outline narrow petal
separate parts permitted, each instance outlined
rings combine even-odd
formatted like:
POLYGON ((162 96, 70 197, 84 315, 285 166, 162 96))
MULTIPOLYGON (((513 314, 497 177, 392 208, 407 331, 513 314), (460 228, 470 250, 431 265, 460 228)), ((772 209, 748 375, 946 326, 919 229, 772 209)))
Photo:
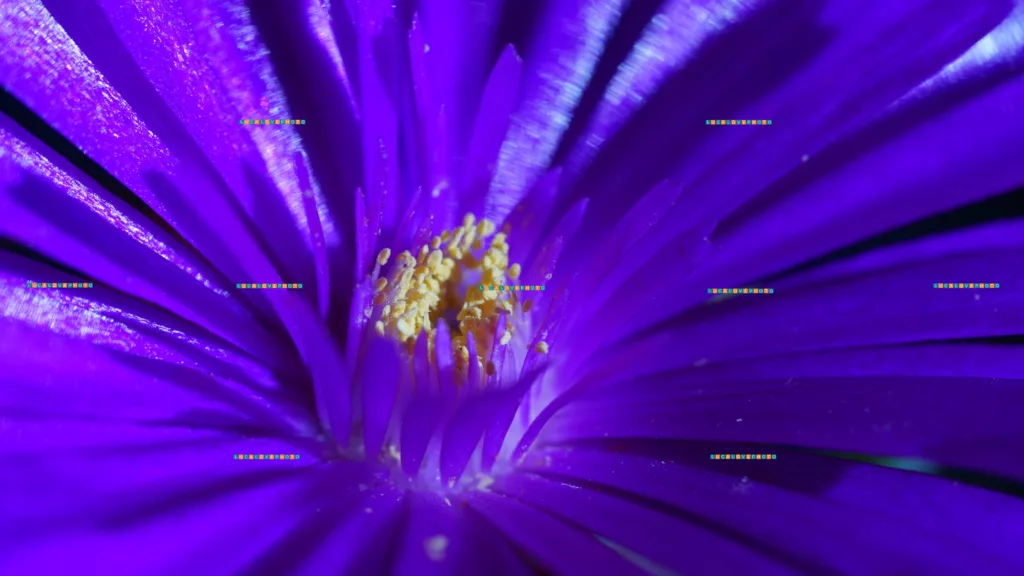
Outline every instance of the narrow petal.
POLYGON ((790 573, 776 561, 742 546, 728 537, 708 530, 691 519, 683 519, 667 510, 654 508, 627 501, 567 482, 555 482, 525 473, 517 473, 498 480, 494 486, 497 491, 520 499, 605 538, 651 562, 679 572, 708 572, 723 570, 732 573, 782 574, 790 573), (693 550, 701 550, 702 554, 694 554, 693 550))
POLYGON ((545 284, 552 280, 559 257, 562 251, 572 238, 586 214, 588 203, 588 199, 583 199, 578 202, 564 215, 551 232, 539 246, 534 254, 529 258, 531 262, 526 280, 532 283, 545 284))
POLYGON ((1024 459, 1013 447, 1024 433, 1024 423, 1013 417, 1015 403, 1024 400, 1024 381, 977 378, 942 378, 915 376, 772 378, 718 382, 713 389, 695 388, 675 394, 665 393, 678 387, 679 377, 671 374, 635 383, 642 390, 634 402, 569 404, 547 427, 543 438, 686 438, 731 441, 748 440, 890 456, 922 458, 944 464, 1024 479, 1024 459), (665 392, 656 395, 642 389, 653 384, 665 392))
MULTIPOLYGON (((897 138, 871 144, 871 152, 857 155, 854 160, 810 182, 801 183, 798 193, 776 201, 770 209, 762 209, 757 217, 750 214, 734 222, 715 239, 719 255, 709 272, 717 276, 732 275, 742 265, 751 276, 763 275, 868 236, 928 216, 1008 190, 1024 182, 1024 170, 1008 151, 1024 147, 1024 120, 1008 114, 1005 122, 986 124, 982 121, 1024 96, 1024 80, 1015 79, 958 106, 947 96, 936 95, 904 110, 901 117, 893 117, 880 124, 879 131, 913 121, 912 127, 897 138), (987 145, 981 148, 967 145, 966 139, 951 139, 943 135, 968 132, 987 145), (780 217, 780 210, 787 210, 784 224, 780 217), (922 121, 929 116, 936 116, 929 122, 922 121), (799 203, 799 210, 788 210, 799 203), (857 221, 856 231, 850 226, 857 221)), ((806 177, 816 172, 808 162, 806 177)), ((864 139, 852 142, 863 147, 864 139)), ((879 135, 867 133, 865 139, 879 135)))
POLYGON ((588 166, 600 149, 647 101, 665 82, 694 56, 700 46, 715 34, 733 24, 759 3, 724 0, 697 3, 689 0, 670 0, 664 4, 646 26, 625 60, 618 67, 585 130, 574 144, 566 162, 568 174, 566 185, 571 186, 582 171, 588 166))
POLYGON ((505 221, 514 237, 510 247, 510 258, 511 262, 524 263, 542 237, 558 190, 561 174, 561 170, 557 168, 543 174, 527 195, 516 206, 510 213, 505 221))
POLYGON ((372 338, 367 342, 362 361, 362 371, 360 376, 362 383, 362 403, 363 439, 366 458, 373 459, 379 455, 389 427, 399 390, 399 382, 401 375, 399 356, 392 342, 379 338, 372 338))
POLYGON ((869 253, 857 259, 841 262, 824 270, 802 274, 777 284, 773 294, 753 295, 716 302, 665 324, 677 342, 687 342, 675 357, 681 363, 702 359, 714 361, 859 346, 1016 335, 1020 329, 1010 318, 1024 312, 1024 297, 1011 287, 1024 281, 1020 267, 1015 265, 1024 246, 1024 220, 1007 223, 997 223, 930 240, 925 240, 869 253), (944 278, 949 282, 999 283, 1000 288, 945 290, 932 287, 944 278), (757 328, 751 330, 751 318, 756 316, 757 328))
MULTIPOLYGON (((972 487, 961 486, 950 480, 860 464, 850 464, 820 493, 802 494, 797 485, 774 486, 744 474, 730 462, 716 461, 714 470, 698 470, 662 460, 583 449, 544 452, 543 465, 527 463, 527 467, 542 475, 619 489, 636 498, 653 501, 704 522, 710 530, 732 533, 734 539, 783 561, 796 571, 815 573, 882 573, 898 565, 911 572, 938 573, 980 569, 990 573, 1011 572, 1024 563, 1024 557, 1010 543, 1024 524, 1018 519, 1020 504, 1011 498, 972 487), (977 522, 964 522, 963 518, 977 518, 977 522)), ((821 476, 809 464, 824 458, 809 456, 803 460, 762 461, 754 463, 762 467, 797 467, 810 476, 821 476)), ((817 470, 835 470, 838 466, 821 461, 817 470)))
POLYGON ((471 492, 465 498, 472 510, 479 513, 514 542, 516 546, 551 574, 570 574, 579 571, 590 573, 639 574, 643 573, 604 545, 591 534, 510 497, 486 492, 471 492))
MULTIPOLYGON (((229 282, 192 250, 127 204, 104 190, 36 139, 22 132, 24 140, 12 133, 0 130, 0 145, 6 151, 0 159, 0 204, 7 217, 0 222, 0 229, 9 237, 57 261, 71 266, 93 279, 168 309, 183 318, 204 327, 272 365, 282 363, 279 338, 269 333, 241 302, 228 298, 229 282)), ((27 279, 39 282, 56 280, 38 277, 27 279)))
POLYGON ((393 564, 393 559, 400 546, 399 536, 406 520, 405 494, 385 484, 378 486, 368 495, 361 508, 346 517, 309 556, 302 561, 297 573, 347 573, 378 574, 389 573, 393 564))
MULTIPOLYGON (((495 172, 500 148, 509 126, 511 113, 517 100, 522 64, 513 46, 509 45, 503 51, 493 69, 485 87, 479 109, 477 113, 468 150, 468 159, 463 170, 463 193, 469 201, 466 205, 466 210, 475 213, 481 213, 484 207, 482 200, 495 172), (480 201, 474 202, 477 197, 480 201)), ((484 217, 492 217, 485 212, 484 217)))
POLYGON ((537 39, 525 52, 527 65, 524 75, 522 103, 514 116, 507 138, 501 148, 496 176, 486 199, 485 213, 497 221, 503 219, 533 184, 548 163, 569 123, 572 111, 577 105, 603 51, 604 44, 620 17, 624 1, 590 0, 580 2, 560 0, 548 5, 537 39))
POLYGON ((564 259, 567 267, 572 270, 579 270, 586 261, 586 269, 582 271, 581 285, 596 288, 595 283, 606 278, 625 257, 659 222, 675 203, 681 193, 681 188, 667 181, 662 181, 646 193, 624 216, 618 215, 612 224, 607 224, 597 229, 587 220, 574 236, 566 251, 564 259))
POLYGON ((403 539, 402 551, 394 568, 394 574, 420 575, 461 573, 470 574, 485 573, 499 567, 502 573, 515 574, 530 574, 530 570, 502 541, 501 534, 491 526, 473 515, 465 506, 453 507, 453 503, 439 496, 427 493, 417 493, 409 497, 409 519, 403 539))

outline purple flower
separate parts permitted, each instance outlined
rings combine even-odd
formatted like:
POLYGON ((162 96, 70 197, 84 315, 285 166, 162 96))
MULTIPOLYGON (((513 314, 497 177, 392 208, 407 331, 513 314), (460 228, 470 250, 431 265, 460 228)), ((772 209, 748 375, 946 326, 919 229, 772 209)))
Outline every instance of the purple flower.
POLYGON ((345 573, 350 574, 1018 574, 1024 567, 1024 419, 1024 359, 1017 341, 1024 316, 1024 214, 1005 203, 1024 182, 1024 11, 1008 2, 967 0, 720 2, 589 0, 539 2, 389 1, 26 0, 0 5, 0 551, 3 574, 345 573), (949 213, 961 219, 989 203, 1006 212, 938 228, 949 213))

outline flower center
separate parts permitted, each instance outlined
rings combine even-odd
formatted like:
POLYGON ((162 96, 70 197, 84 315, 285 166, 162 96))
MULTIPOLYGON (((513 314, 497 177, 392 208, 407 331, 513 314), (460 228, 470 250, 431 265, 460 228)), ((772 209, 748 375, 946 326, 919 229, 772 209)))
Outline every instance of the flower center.
MULTIPOLYGON (((428 338, 429 356, 433 359, 438 324, 443 321, 452 327, 451 340, 455 366, 460 372, 465 370, 471 360, 467 340, 469 334, 473 335, 476 353, 475 361, 483 367, 494 345, 499 317, 507 314, 506 330, 501 336, 500 344, 506 344, 512 339, 514 327, 513 319, 519 313, 528 312, 532 303, 528 300, 520 304, 516 292, 486 288, 504 286, 509 282, 518 280, 522 269, 519 264, 509 264, 508 227, 496 233, 496 224, 484 218, 478 222, 473 214, 466 214, 462 225, 451 231, 446 230, 413 252, 407 251, 400 253, 386 276, 376 271, 374 305, 382 308, 374 329, 378 334, 390 337, 406 345, 411 353, 419 333, 425 332, 428 338)), ((378 268, 383 269, 390 259, 391 250, 385 247, 377 257, 378 268)), ((489 362, 486 368, 490 374, 494 368, 489 362)))

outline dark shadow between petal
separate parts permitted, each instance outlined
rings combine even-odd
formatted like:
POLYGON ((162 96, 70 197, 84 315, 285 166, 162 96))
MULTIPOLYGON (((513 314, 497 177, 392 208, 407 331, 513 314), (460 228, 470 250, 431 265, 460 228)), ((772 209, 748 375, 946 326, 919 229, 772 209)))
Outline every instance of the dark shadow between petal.
MULTIPOLYGON (((820 0, 801 0, 798 4, 774 1, 708 41, 685 67, 667 79, 659 89, 627 123, 603 145, 588 168, 571 188, 562 190, 547 226, 548 230, 573 202, 584 196, 591 199, 583 230, 607 228, 634 205, 646 191, 665 178, 678 162, 713 134, 704 123, 709 118, 730 118, 779 87, 806 65, 835 38, 835 32, 821 26, 817 19, 823 5, 820 0)), ((567 259, 575 262, 579 252, 592 248, 574 244, 569 245, 567 259)))

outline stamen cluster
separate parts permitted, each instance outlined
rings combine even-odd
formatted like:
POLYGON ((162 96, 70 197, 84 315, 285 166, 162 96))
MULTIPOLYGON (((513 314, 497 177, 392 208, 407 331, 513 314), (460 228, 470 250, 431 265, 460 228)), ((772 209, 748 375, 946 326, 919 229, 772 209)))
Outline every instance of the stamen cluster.
MULTIPOLYGON (((446 230, 414 252, 404 251, 398 255, 389 275, 380 275, 375 281, 374 305, 379 308, 379 319, 374 323, 378 335, 389 336, 406 345, 411 352, 419 333, 426 333, 432 358, 438 324, 447 314, 456 311, 455 320, 458 329, 452 329, 452 348, 456 369, 465 370, 470 360, 466 337, 473 335, 478 365, 483 366, 495 343, 498 320, 502 314, 507 315, 506 329, 501 336, 500 344, 507 344, 513 336, 518 299, 514 292, 481 291, 470 287, 479 284, 505 284, 507 279, 517 280, 521 273, 521 265, 509 263, 508 226, 499 233, 493 221, 482 219, 478 222, 473 214, 466 214, 462 225, 451 231, 446 230)), ((385 247, 377 257, 378 270, 384 268, 390 259, 391 250, 385 247)), ((525 306, 517 308, 523 312, 530 310, 528 301, 525 306)), ((489 373, 494 367, 487 365, 489 373)))

